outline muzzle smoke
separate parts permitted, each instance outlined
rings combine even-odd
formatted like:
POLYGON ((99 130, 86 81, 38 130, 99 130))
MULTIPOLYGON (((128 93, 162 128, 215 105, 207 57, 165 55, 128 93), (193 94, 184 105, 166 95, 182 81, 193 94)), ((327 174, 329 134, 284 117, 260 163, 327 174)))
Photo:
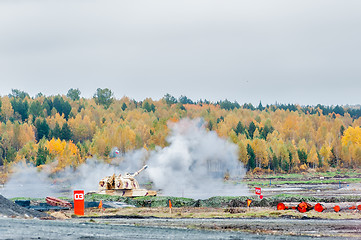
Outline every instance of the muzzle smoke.
POLYGON ((171 196, 181 196, 199 199, 214 196, 236 196, 248 194, 247 187, 241 184, 234 184, 224 181, 225 174, 240 181, 246 172, 238 158, 238 146, 220 137, 215 132, 205 130, 203 119, 183 119, 178 122, 168 124, 171 132, 167 140, 170 146, 163 148, 158 148, 154 151, 148 152, 144 149, 130 152, 121 157, 114 153, 115 157, 110 165, 94 158, 79 166, 75 169, 70 167, 55 175, 50 173, 49 166, 44 166, 42 171, 31 165, 19 164, 14 167, 14 173, 5 185, 4 189, 0 189, 0 193, 6 197, 30 197, 39 198, 49 196, 66 196, 71 197, 71 190, 97 191, 99 182, 103 177, 121 173, 134 172, 140 169, 144 164, 148 164, 149 168, 136 177, 140 184, 151 181, 155 190, 161 189, 160 194, 171 196))
MULTIPOLYGON (((120 173, 131 172, 135 170, 140 169, 145 160, 146 152, 145 150, 138 150, 140 151, 131 152, 121 158, 115 158, 111 165, 98 160, 95 158, 89 159, 83 164, 76 168, 68 167, 61 171, 55 174, 51 174, 51 166, 47 165, 44 166, 40 172, 33 164, 20 163, 13 166, 13 173, 2 189, 0 187, 0 194, 8 198, 20 197, 37 198, 44 198, 48 196, 63 197, 72 197, 72 190, 83 190, 86 192, 97 191, 99 180, 106 176, 110 176, 114 174, 118 175, 120 173)), ((51 164, 56 166, 56 163, 51 164)))
POLYGON ((169 146, 152 152, 148 162, 150 179, 154 182, 155 187, 162 189, 163 195, 191 197, 192 198, 207 198, 213 196, 238 196, 247 194, 247 188, 239 184, 235 185, 224 181, 224 176, 228 175, 239 178, 244 176, 245 170, 238 159, 238 146, 220 137, 214 131, 206 131, 203 120, 199 119, 192 120, 188 119, 184 119, 176 123, 168 124, 171 130, 171 134, 168 138, 169 146))
POLYGON ((59 191, 58 186, 54 185, 51 179, 48 178, 49 174, 45 171, 38 171, 37 168, 30 164, 23 163, 19 163, 13 166, 13 173, 9 179, 6 183, 3 189, 0 188, 0 194, 8 198, 20 197, 39 198, 44 198, 42 197, 57 195, 59 191))

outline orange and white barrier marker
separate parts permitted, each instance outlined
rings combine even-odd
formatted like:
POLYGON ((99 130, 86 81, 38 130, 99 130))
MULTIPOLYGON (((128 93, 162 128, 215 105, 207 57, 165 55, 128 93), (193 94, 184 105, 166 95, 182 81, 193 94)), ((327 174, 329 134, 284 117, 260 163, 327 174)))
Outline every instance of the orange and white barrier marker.
POLYGON ((73 195, 74 203, 74 214, 77 215, 84 215, 84 191, 82 190, 75 190, 73 195))

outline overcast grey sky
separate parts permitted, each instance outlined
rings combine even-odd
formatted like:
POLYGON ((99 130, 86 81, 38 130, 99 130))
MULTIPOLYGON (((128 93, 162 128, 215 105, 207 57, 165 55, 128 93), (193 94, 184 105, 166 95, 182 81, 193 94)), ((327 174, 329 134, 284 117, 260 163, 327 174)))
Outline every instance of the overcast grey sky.
POLYGON ((148 97, 158 100, 168 93, 176 97, 184 95, 194 100, 203 99, 214 101, 226 99, 241 103, 250 102, 257 105, 261 99, 263 105, 277 102, 315 105, 319 103, 328 105, 345 104, 360 104, 361 80, 361 1, 305 0, 281 0, 217 1, 209 0, 95 1, 30 1, 1 0, 0 8, 0 96, 9 94, 12 88, 23 90, 34 96, 40 92, 46 95, 66 94, 70 88, 79 88, 83 97, 91 97, 98 88, 110 88, 118 99, 125 95, 140 101, 148 97))

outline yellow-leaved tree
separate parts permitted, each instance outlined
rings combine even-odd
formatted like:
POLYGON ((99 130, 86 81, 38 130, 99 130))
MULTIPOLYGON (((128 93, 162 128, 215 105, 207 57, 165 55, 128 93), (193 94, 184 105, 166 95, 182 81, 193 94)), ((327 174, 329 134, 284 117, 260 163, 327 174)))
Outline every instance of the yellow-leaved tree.
POLYGON ((247 151, 246 143, 247 145, 246 141, 240 141, 238 142, 239 152, 239 160, 246 166, 247 166, 249 158, 247 151))
POLYGON ((352 144, 361 145, 361 128, 357 126, 358 127, 353 127, 349 126, 344 132, 343 136, 341 140, 343 145, 346 146, 352 144))
POLYGON ((344 153, 344 157, 347 165, 354 167, 361 163, 361 153, 360 155, 361 147, 361 128, 357 126, 353 127, 349 126, 344 132, 343 136, 341 140, 343 148, 344 153))
POLYGON ((252 143, 252 147, 254 150, 255 155, 256 159, 256 166, 259 167, 267 167, 269 163, 268 153, 267 150, 266 145, 266 141, 262 139, 256 138, 252 143))
POLYGON ((11 104, 10 100, 8 96, 4 96, 1 101, 1 115, 4 120, 4 122, 6 122, 13 116, 14 112, 14 111, 11 104))
POLYGON ((80 158, 78 154, 78 149, 75 144, 71 141, 67 141, 53 138, 45 143, 45 147, 48 149, 49 153, 52 157, 53 158, 57 159, 57 164, 53 170, 55 172, 60 170, 66 167, 67 166, 77 166, 80 162, 80 158))
POLYGON ((319 153, 321 157, 321 161, 322 167, 328 168, 329 167, 329 163, 330 159, 332 152, 331 154, 332 147, 328 145, 324 144, 321 148, 319 153))
POLYGON ((314 144, 311 148, 311 149, 308 154, 307 158, 307 162, 313 167, 311 168, 316 168, 314 167, 318 166, 318 161, 317 150, 315 145, 314 144))

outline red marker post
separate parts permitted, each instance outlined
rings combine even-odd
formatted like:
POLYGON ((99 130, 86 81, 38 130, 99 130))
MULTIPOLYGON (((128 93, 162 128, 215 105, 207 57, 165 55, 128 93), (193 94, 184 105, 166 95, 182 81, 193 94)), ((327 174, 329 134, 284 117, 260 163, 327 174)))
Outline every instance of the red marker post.
POLYGON ((74 214, 77 215, 84 215, 84 191, 82 190, 75 190, 73 195, 74 203, 74 214))
POLYGON ((260 196, 258 197, 262 200, 263 199, 263 195, 261 193, 261 188, 255 187, 255 194, 260 196))

